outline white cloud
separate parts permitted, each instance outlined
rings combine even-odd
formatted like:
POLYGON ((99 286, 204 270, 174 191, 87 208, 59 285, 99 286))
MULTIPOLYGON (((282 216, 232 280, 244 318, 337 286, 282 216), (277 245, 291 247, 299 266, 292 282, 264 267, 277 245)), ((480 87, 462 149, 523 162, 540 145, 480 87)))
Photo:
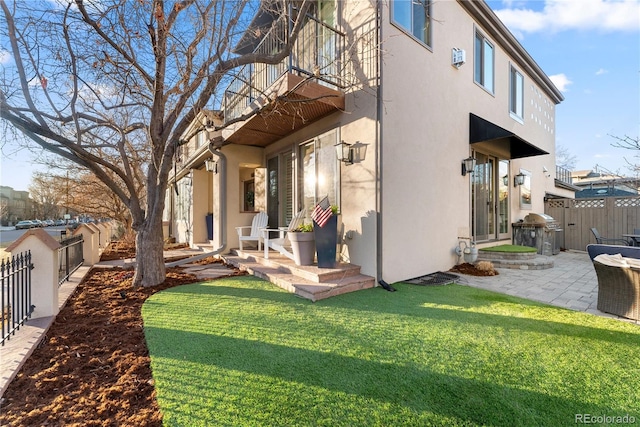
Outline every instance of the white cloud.
POLYGON ((12 56, 8 51, 4 50, 0 50, 0 64, 6 64, 12 61, 12 56))
POLYGON ((636 0, 545 0, 544 8, 540 11, 524 8, 507 8, 494 11, 510 30, 514 31, 531 32, 548 31, 557 32, 567 30, 632 31, 640 31, 640 21, 638 17, 640 13, 640 3, 636 0))
POLYGON ((562 74, 558 74, 549 76, 550 79, 558 89, 562 92, 567 92, 568 90, 568 86, 573 83, 564 73, 560 73, 562 74))
POLYGON ((598 75, 602 75, 608 73, 609 71, 605 69, 601 68, 594 74, 598 76, 598 75))

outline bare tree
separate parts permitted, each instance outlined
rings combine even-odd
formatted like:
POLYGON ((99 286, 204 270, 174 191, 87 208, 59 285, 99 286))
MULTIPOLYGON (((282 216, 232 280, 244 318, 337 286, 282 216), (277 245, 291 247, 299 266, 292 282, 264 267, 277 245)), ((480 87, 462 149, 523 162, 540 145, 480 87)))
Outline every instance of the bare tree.
POLYGON ((3 17, 0 35, 14 61, 13 73, 0 76, 0 117, 43 148, 88 170, 127 206, 136 232, 137 264, 134 285, 152 286, 164 282, 162 216, 168 179, 174 154, 184 133, 202 110, 213 103, 230 73, 249 63, 277 64, 287 56, 303 23, 310 1, 272 0, 264 3, 292 25, 289 36, 275 52, 234 54, 231 48, 246 28, 256 2, 249 0, 220 1, 198 0, 171 1, 157 0, 104 0, 12 1, 0 0, 3 17), (138 192, 137 182, 143 182, 146 190, 142 196, 138 192))
POLYGON ((611 145, 614 147, 635 151, 633 155, 633 159, 631 160, 626 157, 624 159, 627 164, 627 168, 636 176, 640 176, 640 137, 633 138, 629 136, 620 137, 611 135, 609 135, 617 141, 611 145))
POLYGON ((90 173, 82 170, 71 170, 65 174, 37 173, 32 177, 32 183, 29 188, 30 194, 41 206, 42 218, 60 218, 66 213, 81 213, 96 218, 110 218, 121 222, 127 232, 132 230, 130 212, 124 204, 105 184, 90 173))
POLYGON ((567 147, 560 145, 556 146, 556 165, 568 170, 573 170, 577 162, 577 156, 571 153, 567 147))
POLYGON ((32 177, 31 183, 29 187, 29 194, 34 202, 35 208, 35 218, 50 219, 59 217, 59 210, 62 205, 63 199, 50 176, 40 173, 35 173, 32 177))

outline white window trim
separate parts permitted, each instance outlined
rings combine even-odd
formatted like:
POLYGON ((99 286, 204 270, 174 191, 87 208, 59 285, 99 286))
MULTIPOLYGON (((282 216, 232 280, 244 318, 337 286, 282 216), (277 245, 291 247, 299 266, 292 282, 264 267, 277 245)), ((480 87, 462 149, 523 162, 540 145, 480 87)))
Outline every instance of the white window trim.
POLYGON ((474 26, 473 38, 474 56, 474 64, 473 77, 474 83, 483 89, 488 93, 495 96, 495 77, 496 73, 495 68, 495 63, 496 51, 495 44, 488 38, 485 35, 479 28, 474 26), (477 35, 481 37, 483 41, 483 48, 481 57, 482 63, 482 67, 484 70, 484 41, 491 46, 493 51, 492 60, 492 74, 491 76, 492 90, 488 88, 485 84, 487 80, 486 78, 483 78, 484 84, 476 80, 476 72, 475 74, 476 61, 478 61, 478 56, 475 50, 475 42, 477 35))
POLYGON ((394 16, 394 9, 393 4, 395 0, 391 0, 389 7, 390 17, 390 21, 393 26, 397 28, 422 46, 426 48, 431 51, 433 51, 433 27, 432 25, 433 21, 432 17, 433 5, 433 1, 429 0, 429 43, 426 43, 415 36, 411 31, 395 20, 394 16))
POLYGON ((525 114, 524 109, 525 108, 524 93, 525 83, 524 78, 524 74, 519 71, 514 65, 510 63, 509 68, 509 109, 510 117, 521 124, 524 124, 524 118, 525 114), (521 76, 522 80, 521 89, 521 94, 522 98, 520 101, 521 115, 519 115, 514 111, 513 104, 513 93, 514 89, 513 84, 512 73, 516 73, 516 74, 521 76))

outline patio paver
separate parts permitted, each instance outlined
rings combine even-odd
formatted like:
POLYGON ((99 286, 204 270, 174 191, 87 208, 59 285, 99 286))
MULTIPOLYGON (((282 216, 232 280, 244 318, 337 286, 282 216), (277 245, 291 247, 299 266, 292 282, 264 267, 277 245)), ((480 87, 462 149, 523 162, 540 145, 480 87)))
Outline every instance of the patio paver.
POLYGON ((640 321, 635 321, 606 313, 597 310, 597 277, 591 261, 586 252, 572 251, 566 251, 553 256, 555 264, 553 268, 544 270, 527 270, 505 269, 498 268, 499 276, 482 277, 462 275, 459 283, 475 287, 541 302, 573 310, 581 311, 605 317, 615 318, 640 325, 640 321))

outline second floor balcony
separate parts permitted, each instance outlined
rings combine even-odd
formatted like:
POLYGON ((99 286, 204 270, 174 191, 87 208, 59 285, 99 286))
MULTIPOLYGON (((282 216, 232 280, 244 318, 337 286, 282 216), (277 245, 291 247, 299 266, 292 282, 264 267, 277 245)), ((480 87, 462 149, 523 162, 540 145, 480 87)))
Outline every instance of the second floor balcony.
MULTIPOLYGON (((344 35, 313 17, 307 16, 289 55, 279 64, 250 64, 242 68, 225 91, 223 109, 225 123, 229 126, 222 134, 228 142, 264 146, 314 121, 335 111, 344 109, 345 103, 341 75, 343 65, 344 35)), ((290 28, 289 22, 280 18, 273 21, 268 32, 251 51, 270 54, 279 51, 287 44, 290 28)))

